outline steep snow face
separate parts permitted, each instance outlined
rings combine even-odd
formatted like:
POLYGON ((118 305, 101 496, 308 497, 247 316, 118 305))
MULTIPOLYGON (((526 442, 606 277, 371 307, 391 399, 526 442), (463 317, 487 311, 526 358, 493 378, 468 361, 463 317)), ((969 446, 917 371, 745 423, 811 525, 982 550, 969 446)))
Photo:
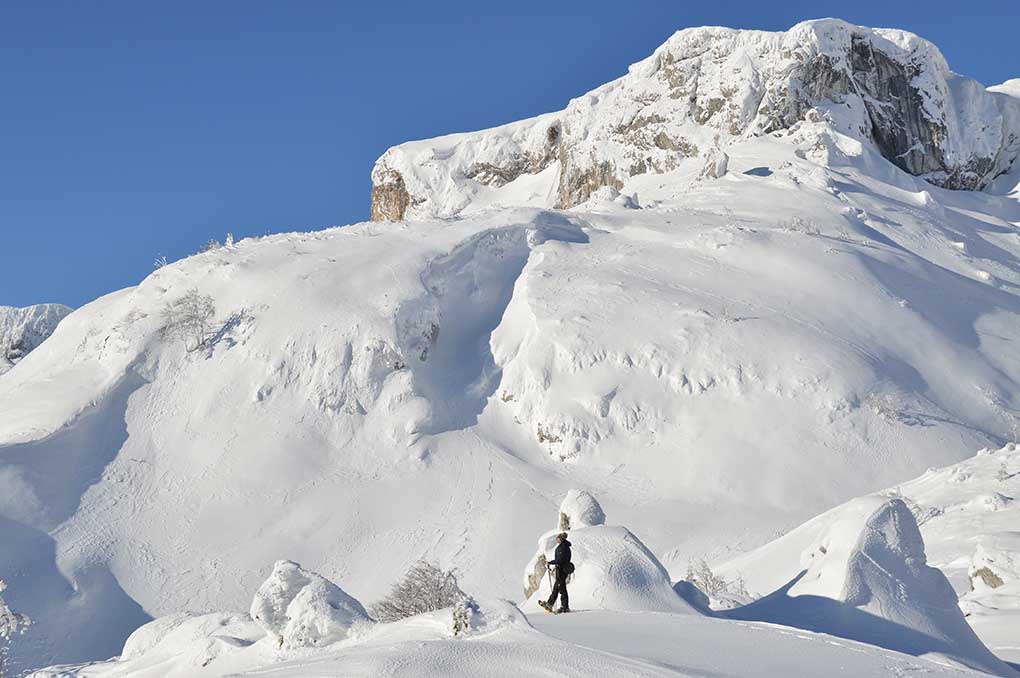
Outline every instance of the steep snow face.
POLYGON ((50 336, 64 317, 71 313, 71 308, 58 304, 41 304, 22 308, 0 305, 0 376, 7 371, 50 336))
MULTIPOLYGON (((859 501, 854 508, 841 512, 835 520, 816 520, 783 539, 797 541, 812 533, 812 545, 801 554, 802 570, 781 589, 750 605, 723 613, 727 618, 767 621, 806 628, 885 647, 910 654, 942 656, 966 666, 997 675, 1016 675, 1009 666, 995 657, 979 640, 958 609, 956 595, 944 574, 926 564, 924 543, 913 515, 901 499, 859 501), (859 509, 878 505, 861 526, 859 509), (846 539, 856 530, 856 538, 846 539)), ((776 552, 785 550, 777 541, 776 552)), ((786 563, 786 572, 794 563, 786 563)))
POLYGON ((952 73, 936 46, 904 31, 864 28, 833 19, 804 22, 785 32, 775 33, 717 28, 693 28, 680 31, 621 78, 570 102, 564 111, 480 132, 404 144, 388 149, 373 169, 372 219, 454 215, 470 208, 519 204, 567 208, 584 202, 601 186, 623 189, 630 177, 674 171, 688 158, 703 156, 739 140, 788 129, 808 118, 824 120, 834 129, 875 146, 884 158, 903 170, 944 188, 979 189, 1013 166, 1020 149, 1020 102, 1000 92, 989 91, 975 81, 952 73))

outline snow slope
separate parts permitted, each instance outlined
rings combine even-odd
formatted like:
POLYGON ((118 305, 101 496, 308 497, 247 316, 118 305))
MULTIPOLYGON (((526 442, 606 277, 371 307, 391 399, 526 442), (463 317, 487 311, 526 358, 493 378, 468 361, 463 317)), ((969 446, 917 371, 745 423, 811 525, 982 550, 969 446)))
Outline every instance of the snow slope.
MULTIPOLYGON (((453 611, 448 608, 381 625, 363 619, 346 625, 343 636, 322 647, 314 640, 301 646, 280 642, 275 627, 241 614, 215 613, 200 615, 178 614, 151 621, 130 636, 120 657, 108 661, 51 667, 32 674, 36 678, 87 678, 254 675, 287 676, 417 676, 606 676, 636 678, 675 676, 755 676, 824 675, 866 677, 921 673, 948 676, 979 675, 944 662, 934 662, 820 634, 812 635, 775 626, 716 619, 695 614, 632 609, 628 612, 590 609, 556 617, 541 612, 529 619, 509 601, 485 600, 471 603, 468 624, 455 632, 453 611)), ((308 602, 286 624, 332 625, 335 614, 323 604, 337 586, 291 563, 279 564, 255 597, 252 608, 264 611, 266 602, 283 603, 287 597, 277 586, 282 580, 319 580, 322 586, 305 586, 298 595, 308 602)), ((342 608, 360 608, 359 602, 346 597, 342 608)), ((295 609, 292 601, 279 621, 284 621, 295 609)))
POLYGON ((61 320, 73 310, 71 308, 58 304, 40 304, 22 308, 7 306, 0 306, 0 375, 10 370, 15 364, 52 334, 61 320))
POLYGON ((597 496, 615 524, 632 526, 649 552, 677 578, 693 555, 717 560, 751 549, 831 507, 1006 441, 1020 412, 1020 244, 1017 170, 1001 176, 984 192, 945 190, 903 171, 820 106, 788 126, 760 136, 727 135, 721 177, 704 179, 700 154, 602 187, 569 210, 546 209, 559 181, 557 160, 491 190, 469 187, 471 206, 449 218, 375 223, 250 239, 160 268, 137 286, 100 298, 66 318, 56 333, 0 379, 0 541, 0 575, 11 584, 6 599, 38 621, 12 648, 20 667, 101 659, 118 653, 130 631, 151 618, 182 611, 244 610, 270 562, 295 559, 371 604, 419 557, 461 570, 464 587, 482 597, 518 599, 521 569, 568 488, 583 488, 597 496), (211 299, 216 311, 205 348, 193 351, 164 332, 164 308, 193 289, 211 299))
POLYGON ((181 632, 163 641, 166 646, 145 657, 86 666, 62 666, 34 674, 38 678, 113 678, 123 676, 135 678, 221 676, 272 676, 278 678, 322 678, 338 676, 370 676, 382 678, 435 678, 459 675, 499 678, 507 676, 556 676, 566 678, 648 678, 717 676, 721 678, 783 678, 796 675, 878 678, 919 674, 949 678, 987 675, 841 639, 763 624, 726 621, 684 614, 596 611, 560 616, 518 617, 478 634, 464 638, 451 638, 445 612, 380 626, 328 650, 298 656, 274 654, 264 641, 242 637, 248 627, 234 618, 217 614, 198 619, 219 640, 207 647, 181 632))

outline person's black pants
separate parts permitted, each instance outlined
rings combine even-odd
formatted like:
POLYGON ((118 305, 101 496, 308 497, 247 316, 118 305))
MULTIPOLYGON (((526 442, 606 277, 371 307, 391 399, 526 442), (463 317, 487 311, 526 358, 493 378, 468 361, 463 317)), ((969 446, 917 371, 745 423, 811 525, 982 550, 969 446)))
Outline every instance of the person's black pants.
POLYGON ((554 606, 558 595, 560 597, 562 609, 569 610, 569 601, 566 583, 567 576, 559 565, 555 567, 555 580, 550 597, 547 602, 550 608, 554 606))

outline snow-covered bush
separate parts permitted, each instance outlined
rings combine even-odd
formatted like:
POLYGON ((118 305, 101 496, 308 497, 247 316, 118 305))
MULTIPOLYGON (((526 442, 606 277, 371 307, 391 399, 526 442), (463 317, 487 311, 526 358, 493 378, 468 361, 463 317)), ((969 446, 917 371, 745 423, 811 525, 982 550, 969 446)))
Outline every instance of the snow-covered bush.
POLYGON ((180 298, 164 307, 162 312, 164 323, 162 331, 164 337, 183 340, 187 351, 193 351, 205 346, 211 336, 211 324, 216 311, 212 297, 200 294, 197 288, 191 288, 180 298))
POLYGON ((479 613, 479 606, 472 597, 466 596, 456 603, 452 609, 452 628, 454 636, 459 636, 469 632, 474 625, 475 618, 479 613))
POLYGON ((270 576, 258 589, 251 606, 250 615, 281 648, 288 649, 326 645, 345 638, 354 622, 370 618, 359 601, 350 596, 337 586, 317 573, 306 570, 292 561, 283 560, 276 563, 270 576))
POLYGON ((742 576, 729 580, 714 573, 705 560, 701 559, 690 560, 684 580, 706 595, 713 609, 730 609, 748 603, 752 598, 748 592, 742 576))
POLYGON ((701 591, 710 596, 727 591, 729 584, 725 579, 713 573, 709 565, 702 559, 698 559, 689 561, 688 568, 685 576, 685 580, 697 586, 701 591))
POLYGON ((7 664, 8 646, 12 637, 24 632, 32 622, 26 615, 13 611, 7 604, 2 595, 7 586, 4 581, 0 579, 0 678, 7 676, 7 664))
POLYGON ((388 596, 371 607, 371 614, 377 621, 389 622, 424 613, 442 609, 456 605, 466 597, 465 593, 460 589, 454 571, 445 571, 427 561, 419 561, 411 568, 400 582, 395 585, 388 596))

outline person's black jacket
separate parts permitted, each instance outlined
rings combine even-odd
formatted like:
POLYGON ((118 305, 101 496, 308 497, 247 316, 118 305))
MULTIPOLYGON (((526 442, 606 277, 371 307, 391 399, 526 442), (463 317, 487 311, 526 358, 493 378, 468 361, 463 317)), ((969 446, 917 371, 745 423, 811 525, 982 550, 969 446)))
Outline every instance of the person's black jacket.
POLYGON ((569 569, 563 567, 571 562, 571 543, 567 540, 565 540, 557 546, 555 550, 554 559, 547 564, 554 565, 562 569, 569 569))

